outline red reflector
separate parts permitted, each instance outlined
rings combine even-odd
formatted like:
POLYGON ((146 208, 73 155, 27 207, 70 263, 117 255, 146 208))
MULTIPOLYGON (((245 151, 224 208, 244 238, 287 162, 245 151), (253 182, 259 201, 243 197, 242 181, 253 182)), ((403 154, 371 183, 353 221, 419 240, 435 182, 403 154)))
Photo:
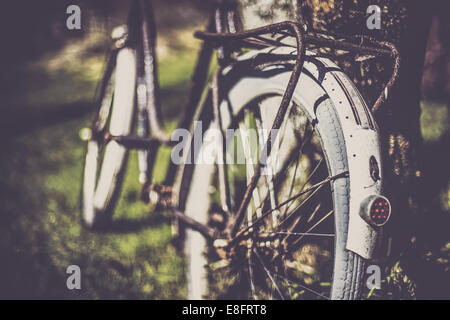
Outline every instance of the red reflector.
POLYGON ((388 220, 390 216, 391 210, 391 206, 389 201, 386 197, 379 195, 370 195, 365 198, 361 203, 361 207, 360 216, 368 223, 373 226, 378 227, 384 225, 388 220))
POLYGON ((375 225, 382 225, 387 221, 389 217, 390 205, 388 201, 384 199, 379 199, 379 197, 376 201, 372 202, 372 205, 370 209, 370 216, 372 220, 375 225))

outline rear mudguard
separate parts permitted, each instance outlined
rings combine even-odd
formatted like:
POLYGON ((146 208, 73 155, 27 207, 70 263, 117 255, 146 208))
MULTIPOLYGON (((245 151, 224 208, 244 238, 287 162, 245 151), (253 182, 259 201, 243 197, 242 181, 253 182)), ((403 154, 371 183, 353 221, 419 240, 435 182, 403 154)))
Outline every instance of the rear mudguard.
MULTIPOLYGON (((314 53, 307 51, 307 55, 303 73, 309 73, 309 77, 304 78, 313 78, 325 91, 336 108, 342 127, 345 140, 350 176, 349 224, 346 248, 367 259, 373 258, 377 244, 377 240, 381 232, 381 228, 373 227, 360 217, 361 204, 368 195, 381 195, 383 182, 380 142, 378 128, 363 98, 352 82, 336 64, 327 58, 316 57, 314 53)), ((239 74, 239 72, 231 72, 235 68, 241 68, 244 60, 254 60, 259 54, 287 55, 296 56, 296 50, 291 47, 276 47, 250 52, 240 57, 240 62, 235 66, 231 65, 224 70, 225 77, 230 74, 239 74)), ((271 66, 276 73, 278 69, 280 74, 276 76, 280 83, 285 83, 284 88, 276 88, 283 93, 288 82, 291 72, 283 68, 271 66)), ((260 94, 262 89, 254 85, 255 95, 260 94)), ((301 76, 296 90, 302 90, 302 78, 301 76)), ((261 82, 260 87, 265 85, 261 82)))

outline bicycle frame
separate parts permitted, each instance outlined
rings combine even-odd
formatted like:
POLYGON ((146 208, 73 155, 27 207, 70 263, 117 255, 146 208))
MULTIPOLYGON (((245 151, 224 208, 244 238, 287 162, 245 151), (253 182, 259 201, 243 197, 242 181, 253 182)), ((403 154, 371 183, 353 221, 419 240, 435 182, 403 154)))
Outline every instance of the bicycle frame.
MULTIPOLYGON (((219 122, 219 107, 222 89, 220 73, 223 67, 232 61, 232 53, 243 48, 256 49, 271 46, 280 46, 286 37, 293 37, 296 42, 296 56, 294 60, 292 56, 272 58, 264 57, 247 63, 246 67, 256 69, 271 65, 290 65, 293 70, 271 129, 278 129, 283 121, 304 65, 306 45, 310 44, 344 50, 353 53, 369 54, 378 57, 391 57, 395 61, 393 73, 371 110, 376 113, 387 98, 387 94, 397 78, 400 61, 399 53, 393 45, 387 42, 381 42, 365 37, 349 37, 317 31, 305 32, 306 27, 293 22, 282 22, 247 31, 238 31, 238 17, 235 5, 230 1, 217 0, 214 4, 206 32, 196 32, 195 36, 204 41, 198 55, 198 61, 195 67, 184 113, 179 122, 179 128, 189 129, 194 116, 199 110, 202 96, 208 80, 208 72, 214 51, 216 48, 219 67, 214 77, 211 94, 208 101, 213 107, 208 110, 213 116, 213 121, 219 122), (270 34, 279 35, 279 39, 269 39, 262 36, 270 34)), ((165 187, 150 186, 152 167, 156 153, 161 145, 173 145, 174 143, 162 129, 163 123, 159 95, 159 89, 155 51, 156 35, 156 28, 151 0, 135 0, 132 5, 128 20, 129 34, 117 42, 107 67, 107 73, 112 72, 114 57, 123 45, 135 47, 138 57, 138 105, 139 115, 145 124, 144 136, 113 136, 106 132, 99 132, 94 126, 93 131, 97 138, 106 141, 114 141, 130 149, 148 150, 147 188, 170 194, 170 190, 174 183, 177 166, 171 161, 165 183, 165 187)), ((241 229, 247 207, 260 176, 262 163, 260 158, 236 213, 228 212, 231 218, 223 234, 186 216, 181 209, 167 201, 165 205, 170 208, 175 216, 181 220, 189 227, 199 232, 212 242, 219 239, 225 239, 224 247, 231 248, 250 236, 249 230, 260 222, 273 211, 284 205, 280 204, 277 208, 267 211, 250 226, 241 229)), ((226 200, 229 194, 227 190, 226 165, 219 165, 220 187, 226 200)), ((271 132, 264 145, 262 154, 270 155, 274 138, 271 132)), ((343 172, 328 178, 326 182, 345 176, 349 173, 343 172)), ((311 192, 311 188, 301 193, 311 192)), ((104 91, 104 82, 100 89, 104 91)))

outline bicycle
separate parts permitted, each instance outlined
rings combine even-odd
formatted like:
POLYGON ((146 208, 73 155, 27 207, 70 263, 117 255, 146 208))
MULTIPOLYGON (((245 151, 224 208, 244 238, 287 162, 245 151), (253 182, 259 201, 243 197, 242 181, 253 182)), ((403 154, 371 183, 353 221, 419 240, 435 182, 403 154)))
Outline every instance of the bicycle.
POLYGON ((135 0, 130 10, 127 27, 116 30, 113 36, 114 44, 101 85, 96 116, 89 133, 82 189, 82 224, 93 229, 106 225, 112 218, 125 172, 129 149, 138 149, 142 200, 171 211, 182 235, 184 230, 188 299, 199 299, 207 297, 274 298, 310 298, 355 299, 360 298, 366 260, 373 258, 382 227, 388 220, 392 210, 389 200, 382 195, 383 178, 378 127, 372 115, 382 105, 397 76, 400 60, 398 51, 392 44, 363 37, 349 37, 308 29, 306 25, 287 21, 247 31, 238 31, 239 19, 234 1, 215 0, 206 32, 196 32, 195 36, 204 41, 199 54, 185 111, 178 128, 195 135, 200 124, 211 130, 201 134, 201 141, 192 137, 180 144, 179 136, 173 139, 162 130, 155 52, 156 29, 150 0, 135 0), (393 58, 395 63, 392 75, 374 106, 370 110, 353 82, 330 58, 320 54, 320 47, 336 48, 347 53, 393 58), (171 160, 164 185, 152 184, 152 171, 157 151, 162 144, 181 154, 177 163, 171 160), (213 269, 225 267, 246 275, 249 284, 235 295, 227 295, 227 280, 215 276, 213 269), (217 54, 217 67, 210 85, 208 72, 215 50, 217 54), (135 116, 138 123, 137 134, 133 134, 135 116), (227 130, 234 132, 223 143, 227 130), (211 161, 199 161, 202 156, 210 157, 211 161), (245 158, 236 162, 236 152, 245 158), (219 132, 217 140, 212 133, 219 132))

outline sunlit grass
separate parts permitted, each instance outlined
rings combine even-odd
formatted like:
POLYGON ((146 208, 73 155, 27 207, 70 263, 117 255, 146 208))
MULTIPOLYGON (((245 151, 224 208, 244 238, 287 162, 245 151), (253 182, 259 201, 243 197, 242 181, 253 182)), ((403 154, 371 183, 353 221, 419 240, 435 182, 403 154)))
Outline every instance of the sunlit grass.
POLYGON ((450 119, 448 107, 443 103, 434 102, 428 101, 422 101, 421 105, 422 109, 421 121, 422 135, 425 142, 430 142, 437 141, 442 135, 450 130, 450 119))
MULTIPOLYGON (((172 235, 170 221, 162 212, 151 212, 148 207, 139 200, 140 185, 138 178, 137 153, 131 151, 124 186, 114 220, 133 224, 132 230, 96 233, 85 230, 80 223, 79 201, 85 145, 78 135, 80 129, 89 125, 92 113, 81 118, 40 127, 13 140, 14 147, 7 158, 1 160, 9 171, 3 180, 16 196, 3 199, 3 208, 14 217, 14 221, 1 229, 3 243, 8 242, 10 249, 19 248, 21 253, 31 256, 32 263, 23 266, 21 260, 13 261, 18 272, 34 274, 37 285, 27 293, 20 291, 23 296, 115 299, 136 298, 157 299, 180 298, 185 296, 183 259, 171 244, 172 235), (80 265, 83 277, 83 291, 69 292, 65 287, 66 267, 73 264, 80 265)), ((17 67, 16 94, 11 102, 17 111, 35 109, 44 112, 58 107, 63 108, 72 103, 92 104, 96 88, 104 67, 105 57, 100 49, 103 44, 88 39, 72 42, 58 52, 50 53, 34 61, 17 67)), ((180 49, 175 53, 160 56, 160 73, 161 85, 168 98, 162 98, 171 110, 179 110, 185 99, 183 90, 178 90, 186 85, 192 71, 195 55, 189 54, 180 49)), ((155 181, 161 182, 164 178, 170 156, 170 148, 161 148, 158 154, 154 174, 155 181)), ((165 128, 168 132, 176 127, 176 121, 169 120, 165 128)), ((14 285, 21 286, 20 281, 14 285)))

